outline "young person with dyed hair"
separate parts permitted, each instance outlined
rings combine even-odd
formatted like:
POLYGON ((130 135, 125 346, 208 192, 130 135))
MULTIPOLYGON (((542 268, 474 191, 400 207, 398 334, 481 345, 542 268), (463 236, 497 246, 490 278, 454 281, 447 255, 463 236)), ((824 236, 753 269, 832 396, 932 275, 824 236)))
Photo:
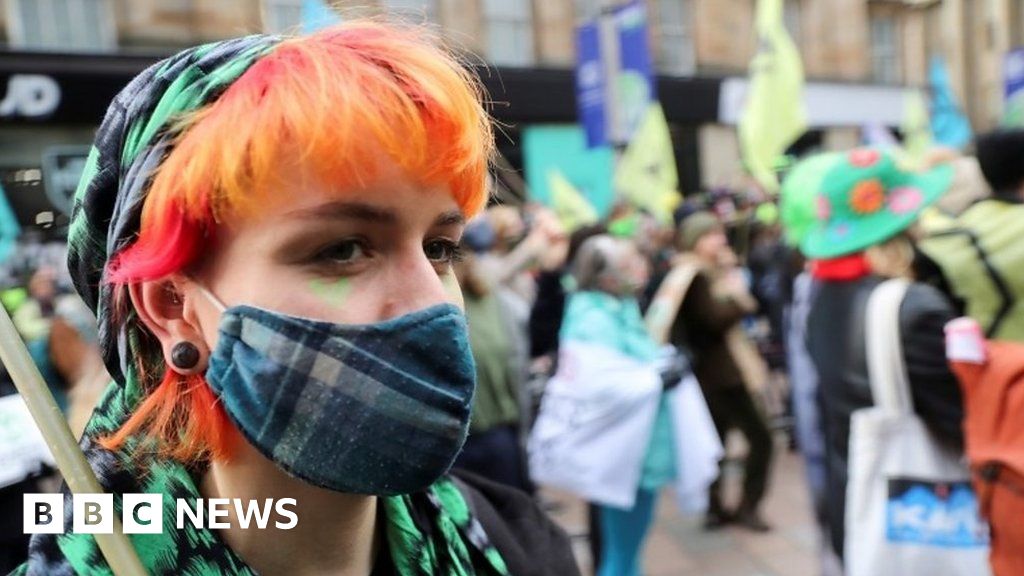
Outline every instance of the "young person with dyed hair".
MULTIPOLYGON (((77 289, 97 315, 105 364, 114 378, 85 430, 82 445, 106 492, 123 493, 162 493, 164 534, 130 536, 147 570, 154 574, 577 574, 565 536, 522 494, 473 478, 446 474, 466 436, 475 381, 460 293, 452 269, 464 223, 486 204, 486 172, 494 144, 476 80, 422 28, 353 21, 305 37, 251 36, 190 49, 146 69, 115 99, 100 129, 76 197, 69 241, 69 264, 77 289), (175 499, 195 503, 198 498, 295 499, 296 527, 242 530, 232 511, 229 529, 175 528, 175 499)), ((91 535, 65 533, 34 536, 25 572, 34 574, 109 573, 91 535)))

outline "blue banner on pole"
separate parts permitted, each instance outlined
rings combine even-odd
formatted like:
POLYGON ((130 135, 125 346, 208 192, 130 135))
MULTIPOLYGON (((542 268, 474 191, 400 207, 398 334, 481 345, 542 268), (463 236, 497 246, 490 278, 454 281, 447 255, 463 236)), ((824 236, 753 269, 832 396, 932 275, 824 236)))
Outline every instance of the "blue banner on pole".
POLYGON ((1005 79, 1005 96, 1008 100, 1013 97, 1019 92, 1024 91, 1024 47, 1020 47, 1012 50, 1007 53, 1005 61, 1004 75, 1005 79))
POLYGON ((649 104, 655 97, 654 89, 655 81, 648 40, 646 11, 643 2, 635 1, 616 9, 615 20, 618 33, 620 69, 617 80, 617 96, 623 123, 624 139, 623 143, 627 143, 632 137, 648 109, 649 104))
POLYGON ((935 143, 957 149, 961 149, 971 142, 972 136, 972 130, 968 119, 962 112, 956 102, 949 76, 942 58, 938 56, 933 56, 930 61, 929 72, 929 84, 931 99, 931 125, 935 143))
POLYGON ((1005 95, 1002 125, 1012 127, 1024 127, 1024 48, 1019 47, 1008 52, 1004 61, 1005 95))
POLYGON ((597 22, 586 22, 576 29, 576 49, 577 59, 576 76, 577 104, 579 120, 585 131, 587 147, 601 146, 607 143, 607 130, 605 92, 605 72, 601 61, 600 30, 597 22))

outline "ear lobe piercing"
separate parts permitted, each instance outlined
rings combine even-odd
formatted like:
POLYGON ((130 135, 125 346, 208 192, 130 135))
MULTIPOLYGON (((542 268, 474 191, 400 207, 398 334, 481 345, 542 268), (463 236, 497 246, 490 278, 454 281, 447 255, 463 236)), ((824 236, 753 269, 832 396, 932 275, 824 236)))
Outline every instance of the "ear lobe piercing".
POLYGON ((171 360, 173 365, 177 368, 183 370, 190 370, 196 367, 200 358, 200 353, 197 347, 189 341, 183 341, 174 345, 171 351, 171 360))

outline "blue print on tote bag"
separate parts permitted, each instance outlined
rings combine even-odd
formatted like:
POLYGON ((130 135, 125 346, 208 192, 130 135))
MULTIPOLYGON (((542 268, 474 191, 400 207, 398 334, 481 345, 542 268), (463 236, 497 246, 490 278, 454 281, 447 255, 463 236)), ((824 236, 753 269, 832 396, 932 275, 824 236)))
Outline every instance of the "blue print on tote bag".
POLYGON ((886 516, 887 539, 891 542, 949 548, 962 548, 989 546, 989 534, 987 526, 979 516, 977 498, 969 482, 935 482, 923 480, 901 478, 889 480, 886 516))

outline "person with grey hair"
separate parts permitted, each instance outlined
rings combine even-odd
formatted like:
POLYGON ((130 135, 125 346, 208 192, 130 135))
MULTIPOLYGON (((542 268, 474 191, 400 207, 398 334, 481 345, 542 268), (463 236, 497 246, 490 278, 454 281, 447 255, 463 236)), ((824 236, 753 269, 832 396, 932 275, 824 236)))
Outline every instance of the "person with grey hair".
POLYGON ((632 241, 603 234, 587 239, 580 247, 570 269, 576 287, 569 297, 560 334, 559 370, 548 386, 531 442, 531 472, 538 482, 562 486, 595 504, 601 548, 597 576, 638 576, 641 550, 651 523, 658 489, 677 479, 677 448, 673 431, 673 413, 665 392, 675 387, 690 370, 681 357, 665 360, 658 346, 648 333, 636 296, 645 284, 649 273, 646 261, 632 241), (567 459, 550 452, 550 446, 560 440, 545 433, 547 418, 553 414, 556 420, 572 420, 572 432, 586 439, 567 459), (549 466, 571 470, 569 485, 554 479, 557 473, 544 476, 549 466), (642 452, 622 447, 647 446, 642 452))
POLYGON ((599 235, 585 242, 581 247, 572 266, 572 274, 578 292, 597 291, 617 296, 632 295, 639 285, 643 283, 648 273, 645 261, 635 246, 628 240, 605 235, 599 235))

